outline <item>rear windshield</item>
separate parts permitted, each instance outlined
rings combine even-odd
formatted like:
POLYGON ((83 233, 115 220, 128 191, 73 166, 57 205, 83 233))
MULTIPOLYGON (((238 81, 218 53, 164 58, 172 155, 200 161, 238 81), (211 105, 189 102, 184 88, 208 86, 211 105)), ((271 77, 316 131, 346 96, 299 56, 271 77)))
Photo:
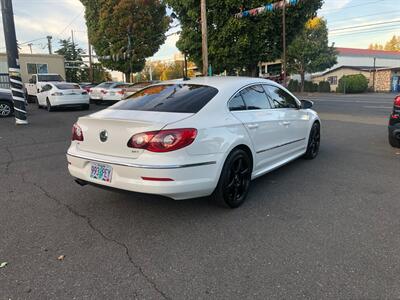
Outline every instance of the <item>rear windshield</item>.
POLYGON ((115 84, 114 82, 105 82, 100 84, 96 87, 102 88, 106 88, 106 89, 111 87, 111 86, 115 84))
POLYGON ((57 88, 62 90, 75 89, 80 89, 80 86, 76 84, 69 84, 65 83, 67 84, 54 84, 57 88))
POLYGON ((165 85, 157 85, 146 88, 132 95, 126 101, 122 101, 111 107, 112 109, 123 110, 154 111, 184 113, 196 113, 201 109, 218 93, 217 89, 209 86, 185 84, 167 84, 165 85))
POLYGON ((63 81, 63 78, 59 75, 38 75, 38 80, 44 82, 58 82, 63 81))

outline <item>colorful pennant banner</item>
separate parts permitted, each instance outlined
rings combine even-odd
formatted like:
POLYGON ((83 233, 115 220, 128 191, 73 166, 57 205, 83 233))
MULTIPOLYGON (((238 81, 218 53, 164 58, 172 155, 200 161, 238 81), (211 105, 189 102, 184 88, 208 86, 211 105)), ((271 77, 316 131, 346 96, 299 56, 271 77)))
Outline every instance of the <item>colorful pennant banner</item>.
POLYGON ((235 14, 235 18, 241 18, 251 16, 255 16, 261 14, 265 12, 272 11, 278 9, 282 9, 284 4, 284 2, 286 2, 286 6, 293 6, 297 4, 303 0, 284 0, 273 3, 267 4, 263 6, 256 8, 250 10, 242 11, 239 13, 235 14))

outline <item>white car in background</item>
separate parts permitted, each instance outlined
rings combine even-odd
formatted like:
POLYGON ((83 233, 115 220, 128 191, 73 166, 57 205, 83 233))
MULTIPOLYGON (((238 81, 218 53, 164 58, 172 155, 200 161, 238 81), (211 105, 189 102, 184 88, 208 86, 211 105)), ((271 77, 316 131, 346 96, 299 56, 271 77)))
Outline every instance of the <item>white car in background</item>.
POLYGON ((308 159, 316 158, 319 150, 321 122, 316 112, 310 109, 313 103, 306 100, 300 101, 286 89, 274 82, 259 78, 231 77, 204 77, 185 81, 176 80, 149 86, 134 94, 128 99, 96 113, 80 118, 73 127, 72 141, 67 153, 68 167, 70 173, 81 186, 88 183, 107 187, 166 196, 176 199, 184 199, 212 195, 217 200, 232 208, 240 206, 245 200, 249 190, 251 180, 302 156, 308 159))
POLYGON ((78 84, 72 83, 61 82, 59 83, 47 83, 43 86, 41 90, 37 95, 38 106, 39 108, 46 107, 48 111, 52 111, 56 108, 74 108, 78 107, 85 110, 89 109, 89 96, 87 92, 81 88, 78 84))
POLYGON ((122 82, 104 82, 91 89, 90 94, 90 99, 94 100, 96 104, 97 104, 103 101, 117 101, 121 100, 125 98, 125 87, 127 87, 127 84, 122 82))

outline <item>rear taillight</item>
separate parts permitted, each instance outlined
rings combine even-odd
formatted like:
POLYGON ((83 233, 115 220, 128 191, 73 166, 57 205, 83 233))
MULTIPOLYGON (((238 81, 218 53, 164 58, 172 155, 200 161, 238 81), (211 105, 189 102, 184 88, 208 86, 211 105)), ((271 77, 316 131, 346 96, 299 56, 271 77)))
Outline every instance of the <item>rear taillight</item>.
POLYGON ((84 141, 83 134, 82 130, 79 125, 75 123, 72 128, 72 135, 71 140, 74 141, 84 141))
POLYGON ((394 106, 399 107, 400 109, 400 95, 396 97, 394 101, 394 106))
POLYGON ((88 93, 92 93, 92 89, 90 87, 88 90, 88 93))
POLYGON ((136 134, 128 141, 127 147, 147 150, 153 152, 168 152, 180 149, 185 147, 191 144, 195 139, 197 135, 197 130, 192 128, 184 128, 182 129, 176 129, 156 131, 147 132, 136 134))
POLYGON ((117 91, 117 94, 124 95, 126 91, 125 89, 121 89, 123 90, 117 91))
POLYGON ((61 96, 64 94, 61 92, 55 92, 50 95, 52 96, 61 96))

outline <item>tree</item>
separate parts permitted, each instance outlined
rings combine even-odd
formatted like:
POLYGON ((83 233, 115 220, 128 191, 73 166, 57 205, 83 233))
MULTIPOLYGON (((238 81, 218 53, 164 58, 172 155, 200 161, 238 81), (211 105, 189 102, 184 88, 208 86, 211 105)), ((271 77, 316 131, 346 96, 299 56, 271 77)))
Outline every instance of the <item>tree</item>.
POLYGON ((120 71, 125 73, 127 79, 130 79, 130 73, 141 71, 145 64, 145 58, 153 55, 157 52, 160 46, 166 40, 165 33, 169 27, 170 18, 166 16, 166 9, 164 4, 159 0, 81 0, 86 9, 85 14, 90 41, 104 66, 110 69, 120 71))
POLYGON ((400 51, 400 36, 396 36, 394 35, 385 45, 385 46, 384 50, 391 51, 400 51))
MULTIPOLYGON (((82 57, 81 55, 84 53, 83 49, 79 48, 77 44, 72 43, 70 39, 64 39, 59 41, 60 47, 56 52, 58 54, 64 56, 65 62, 79 62, 77 63, 67 63, 71 66, 78 66, 83 64, 82 57)), ((85 75, 82 69, 76 68, 66 68, 66 80, 69 82, 82 82, 82 80, 85 75)))
MULTIPOLYGON (((272 61, 282 56, 282 10, 278 9, 255 16, 238 19, 233 16, 239 12, 243 2, 242 0, 207 0, 208 43, 209 61, 215 73, 228 72, 245 69, 247 74, 255 76, 259 61, 272 61)), ((200 6, 199 1, 189 0, 165 0, 172 8, 180 21, 182 29, 177 46, 182 52, 188 51, 189 59, 201 68, 202 63, 201 50, 200 6)), ((287 41, 290 42, 298 33, 309 18, 313 17, 322 4, 322 0, 299 1, 295 6, 291 6, 286 9, 287 31, 287 41)), ((266 3, 277 2, 270 0, 247 0, 245 9, 250 9, 258 7, 266 3)))
POLYGON ((384 50, 384 46, 377 43, 373 44, 371 43, 368 48, 368 49, 373 50, 384 50))
POLYGON ((293 73, 300 74, 301 78, 301 92, 304 92, 304 85, 305 73, 312 73, 322 71, 333 66, 333 65, 337 63, 337 53, 333 44, 329 47, 328 42, 328 32, 326 24, 326 21, 320 18, 313 18, 306 23, 303 30, 293 41, 289 46, 287 55, 288 59, 288 70, 293 73))

